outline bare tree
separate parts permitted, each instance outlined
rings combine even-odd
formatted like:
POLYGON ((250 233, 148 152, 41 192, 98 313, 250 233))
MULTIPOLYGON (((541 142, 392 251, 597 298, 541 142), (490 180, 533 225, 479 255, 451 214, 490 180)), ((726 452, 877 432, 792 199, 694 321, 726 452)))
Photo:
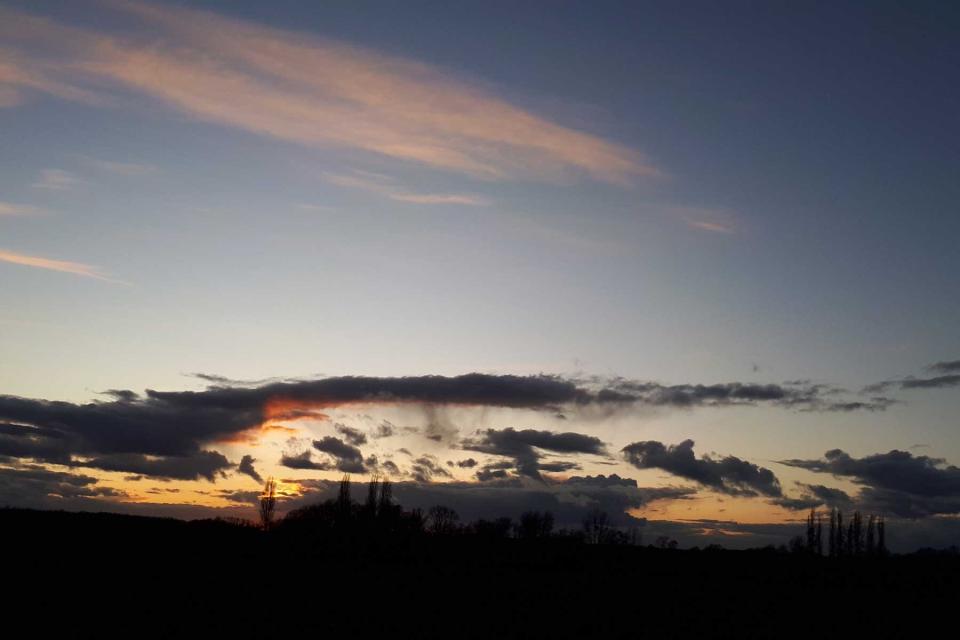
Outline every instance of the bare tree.
POLYGON ((350 514, 352 509, 351 488, 350 474, 345 474, 340 483, 337 504, 337 511, 342 518, 348 517, 350 514))
POLYGON ((276 481, 271 477, 266 482, 262 493, 259 500, 259 511, 261 527, 265 530, 271 528, 274 520, 276 501, 276 481))
POLYGON ((836 557, 839 553, 837 538, 837 521, 838 511, 835 507, 830 509, 829 524, 830 529, 829 534, 829 544, 828 553, 830 557, 836 557))
POLYGON ((554 525, 554 517, 552 513, 548 511, 541 512, 537 511, 528 511, 521 514, 518 525, 517 534, 522 539, 535 539, 548 538, 552 533, 554 525))
POLYGON ((431 532, 437 534, 448 534, 453 532, 459 519, 459 514, 454 510, 446 506, 438 505, 431 508, 428 513, 431 532))
POLYGON ((583 523, 583 528, 586 542, 589 544, 601 544, 606 542, 610 534, 610 528, 608 524, 608 515, 598 507, 594 507, 585 517, 583 523))
POLYGON ((822 515, 819 511, 816 516, 815 548, 816 554, 819 556, 823 556, 823 543, 822 532, 823 528, 822 515))
POLYGON ((816 546, 816 512, 815 508, 811 508, 811 509, 806 522, 807 527, 806 532, 806 549, 808 553, 814 553, 816 546))
POLYGON ((380 475, 374 472, 370 477, 368 488, 368 493, 364 509, 371 518, 376 515, 377 510, 380 484, 380 475))
POLYGON ((837 508, 836 535, 835 534, 836 551, 835 556, 842 556, 845 552, 845 547, 842 512, 837 508))
POLYGON ((859 556, 862 553, 864 545, 863 535, 862 516, 859 511, 855 511, 851 520, 850 536, 848 541, 851 551, 851 555, 859 556))
POLYGON ((385 479, 381 482, 380 487, 379 502, 377 510, 379 516, 383 517, 392 512, 393 505, 392 502, 392 484, 389 479, 385 479))
POLYGON ((882 556, 887 554, 887 551, 885 539, 885 518, 881 515, 876 523, 877 533, 877 554, 882 556))

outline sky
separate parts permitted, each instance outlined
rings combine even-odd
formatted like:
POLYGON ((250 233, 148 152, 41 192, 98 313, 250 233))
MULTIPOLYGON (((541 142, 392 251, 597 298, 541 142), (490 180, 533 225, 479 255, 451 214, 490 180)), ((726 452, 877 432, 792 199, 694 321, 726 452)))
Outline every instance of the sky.
POLYGON ((249 518, 264 478, 279 479, 283 511, 320 499, 343 474, 388 476, 411 507, 445 502, 470 518, 548 507, 574 528, 585 510, 600 505, 623 526, 667 532, 687 544, 751 545, 786 540, 812 507, 881 513, 892 519, 891 544, 903 548, 960 543, 960 331, 958 217, 960 11, 948 3, 539 2, 60 2, 3 0, 0 4, 0 504, 202 517, 226 514, 249 518))

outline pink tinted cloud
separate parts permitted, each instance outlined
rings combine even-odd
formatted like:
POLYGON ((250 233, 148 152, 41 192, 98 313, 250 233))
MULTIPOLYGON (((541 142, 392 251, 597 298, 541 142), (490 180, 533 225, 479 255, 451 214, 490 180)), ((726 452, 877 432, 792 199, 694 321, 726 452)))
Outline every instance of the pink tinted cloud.
POLYGON ((82 263, 58 260, 16 253, 0 249, 0 262, 4 262, 24 266, 56 271, 112 282, 117 282, 106 275, 99 268, 82 263))
POLYGON ((72 100, 108 84, 142 93, 200 119, 304 145, 352 148, 491 180, 522 179, 558 182, 581 176, 625 186, 640 178, 661 174, 641 153, 614 142, 564 126, 505 101, 488 90, 469 84, 435 67, 330 40, 267 27, 198 10, 117 0, 107 3, 147 25, 151 38, 113 37, 0 8, 0 46, 18 46, 34 54, 14 74, 0 75, 0 82, 28 87, 72 100))

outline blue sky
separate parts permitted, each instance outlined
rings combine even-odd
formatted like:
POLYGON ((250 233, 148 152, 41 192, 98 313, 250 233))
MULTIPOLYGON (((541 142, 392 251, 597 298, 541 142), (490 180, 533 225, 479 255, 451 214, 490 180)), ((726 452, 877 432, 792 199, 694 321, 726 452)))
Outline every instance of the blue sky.
MULTIPOLYGON (((958 11, 944 3, 808 3, 791 7, 754 3, 294 3, 186 2, 4 2, 0 12, 0 392, 12 396, 88 403, 106 389, 203 389, 202 381, 184 375, 202 371, 235 378, 488 373, 620 376, 669 384, 810 380, 856 390, 879 381, 926 375, 924 366, 960 358, 957 148, 960 138, 958 11)), ((776 409, 715 408, 637 416, 618 426, 589 423, 619 448, 635 439, 696 440, 702 448, 758 462, 819 455, 835 446, 860 456, 924 444, 929 455, 960 463, 956 389, 903 391, 886 411, 806 414, 776 409)))

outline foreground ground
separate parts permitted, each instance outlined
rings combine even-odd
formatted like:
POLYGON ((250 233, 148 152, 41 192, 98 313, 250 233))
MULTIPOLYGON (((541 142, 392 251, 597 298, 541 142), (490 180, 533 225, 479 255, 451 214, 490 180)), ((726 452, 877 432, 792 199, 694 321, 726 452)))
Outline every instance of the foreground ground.
POLYGON ((960 559, 954 556, 917 555, 835 560, 769 551, 675 551, 633 546, 595 546, 554 539, 534 541, 484 539, 462 536, 425 536, 406 540, 315 539, 300 532, 264 532, 225 523, 180 521, 101 514, 0 510, 6 587, 13 593, 4 600, 5 625, 24 621, 36 636, 71 637, 448 637, 452 638, 641 637, 914 637, 944 620, 948 637, 960 600, 960 559))

